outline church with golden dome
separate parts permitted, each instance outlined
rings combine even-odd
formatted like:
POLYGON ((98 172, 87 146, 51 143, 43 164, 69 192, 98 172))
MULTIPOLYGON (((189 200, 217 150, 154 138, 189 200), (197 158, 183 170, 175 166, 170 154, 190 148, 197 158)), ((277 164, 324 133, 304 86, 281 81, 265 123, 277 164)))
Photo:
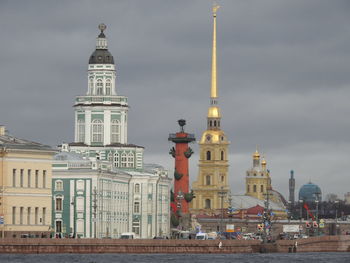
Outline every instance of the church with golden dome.
POLYGON ((212 58, 211 84, 210 95, 210 105, 207 116, 207 128, 203 133, 199 145, 199 168, 197 180, 192 185, 192 189, 196 198, 191 203, 191 208, 190 210, 192 214, 205 213, 211 213, 218 211, 222 208, 227 208, 227 203, 222 200, 222 196, 226 196, 229 191, 228 160, 228 148, 229 142, 223 130, 221 130, 221 113, 218 104, 217 74, 216 61, 216 12, 219 6, 214 6, 213 11, 213 35, 212 58))

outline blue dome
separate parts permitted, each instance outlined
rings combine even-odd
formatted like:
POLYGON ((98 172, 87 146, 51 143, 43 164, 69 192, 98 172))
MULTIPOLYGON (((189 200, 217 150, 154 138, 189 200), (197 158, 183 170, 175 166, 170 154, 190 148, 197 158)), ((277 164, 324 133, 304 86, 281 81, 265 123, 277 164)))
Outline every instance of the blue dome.
POLYGON ((309 202, 314 202, 317 198, 318 195, 318 200, 321 201, 322 199, 322 193, 320 187, 310 182, 310 183, 304 185, 300 188, 299 193, 299 200, 303 200, 309 202))

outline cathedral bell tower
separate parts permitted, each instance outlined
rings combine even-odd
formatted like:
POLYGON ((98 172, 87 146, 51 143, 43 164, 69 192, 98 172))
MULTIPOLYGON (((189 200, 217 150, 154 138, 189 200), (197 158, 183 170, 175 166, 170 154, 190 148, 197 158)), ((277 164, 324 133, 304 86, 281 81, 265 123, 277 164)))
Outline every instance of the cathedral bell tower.
POLYGON ((212 58, 211 83, 210 100, 210 105, 207 116, 207 130, 203 132, 199 145, 199 150, 200 154, 199 161, 199 170, 197 179, 193 184, 192 189, 196 198, 191 202, 191 213, 198 214, 203 212, 210 214, 215 213, 228 206, 226 202, 221 202, 222 195, 227 195, 229 191, 228 165, 228 148, 229 142, 223 130, 221 130, 221 113, 218 104, 217 74, 216 57, 216 14, 219 6, 213 6, 213 35, 212 58))

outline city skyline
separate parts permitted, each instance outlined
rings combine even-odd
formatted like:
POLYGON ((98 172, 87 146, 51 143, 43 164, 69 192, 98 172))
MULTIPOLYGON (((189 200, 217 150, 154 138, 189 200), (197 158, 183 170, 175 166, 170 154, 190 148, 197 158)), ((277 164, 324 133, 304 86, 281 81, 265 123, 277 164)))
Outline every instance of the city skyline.
MULTIPOLYGON (((0 3, 3 42, 5 47, 0 50, 0 76, 3 82, 0 106, 1 113, 0 123, 6 126, 13 135, 54 146, 63 142, 72 142, 74 138, 74 117, 73 110, 74 96, 86 94, 88 59, 94 49, 98 23, 107 24, 106 36, 117 67, 116 93, 128 97, 130 106, 129 119, 129 141, 146 147, 145 161, 163 164, 172 173, 174 165, 172 157, 168 153, 171 144, 167 142, 167 135, 177 129, 177 120, 183 118, 187 120, 186 132, 195 133, 197 141, 206 126, 206 116, 210 87, 211 53, 211 1, 154 1, 140 1, 68 2, 61 4, 35 0, 30 3, 8 2, 0 3)), ((257 144, 271 171, 272 186, 288 197, 288 182, 290 169, 295 171, 296 195, 301 186, 310 180, 321 187, 324 198, 327 193, 337 193, 341 199, 349 184, 346 165, 350 150, 350 145, 346 131, 350 128, 349 121, 345 118, 350 112, 347 98, 350 94, 347 70, 350 65, 350 33, 347 27, 350 21, 347 15, 350 5, 342 0, 329 3, 325 1, 264 1, 222 1, 217 2, 222 6, 218 12, 218 75, 219 99, 223 117, 222 125, 230 142, 230 183, 233 193, 244 193, 245 172, 252 166, 252 156, 257 144)), ((195 153, 190 162, 191 181, 197 177, 198 145, 192 144, 195 153)))

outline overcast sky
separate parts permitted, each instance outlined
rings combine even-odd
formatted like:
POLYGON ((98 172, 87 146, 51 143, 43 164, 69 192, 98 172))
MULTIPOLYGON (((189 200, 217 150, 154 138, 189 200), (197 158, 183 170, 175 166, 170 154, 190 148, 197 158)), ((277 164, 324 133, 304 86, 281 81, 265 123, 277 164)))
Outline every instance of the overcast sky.
MULTIPOLYGON (((178 130, 177 120, 184 117, 187 121, 186 131, 196 134, 197 141, 206 127, 206 116, 209 103, 212 32, 211 0, 180 0, 46 1, 20 1, 0 0, 0 88, 0 123, 6 125, 12 135, 52 145, 73 141, 74 123, 73 101, 75 96, 85 94, 87 90, 87 68, 88 58, 94 50, 98 23, 107 24, 106 36, 117 67, 117 93, 129 97, 129 142, 145 146, 145 161, 160 163, 173 172, 173 160, 168 153, 171 143, 167 142, 168 134, 178 130)), ((245 171, 252 166, 252 155, 257 145, 266 158, 268 168, 271 172, 273 187, 287 197, 289 172, 295 170, 297 189, 310 180, 320 186, 324 194, 335 192, 341 197, 350 190, 349 160, 350 156, 350 73, 350 1, 330 0, 221 0, 217 20, 218 78, 219 102, 222 109, 222 127, 230 140, 230 182, 233 193, 244 193, 245 171)), ((190 160, 192 181, 197 177, 198 145, 191 144, 196 153, 190 160)))

